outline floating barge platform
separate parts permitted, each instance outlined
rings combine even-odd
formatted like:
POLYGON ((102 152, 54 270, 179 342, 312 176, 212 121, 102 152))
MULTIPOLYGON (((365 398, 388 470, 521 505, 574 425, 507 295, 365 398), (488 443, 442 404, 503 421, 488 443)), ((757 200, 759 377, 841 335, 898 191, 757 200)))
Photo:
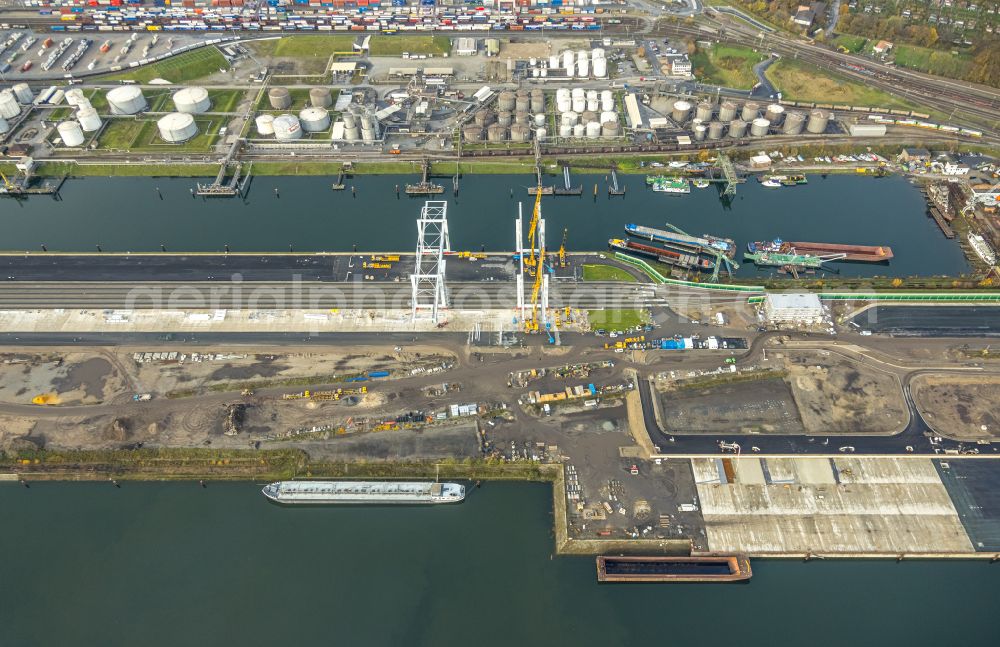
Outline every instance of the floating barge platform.
POLYGON ((730 258, 735 257, 736 247, 735 242, 731 239, 704 234, 700 237, 677 232, 658 229, 629 223, 625 227, 625 231, 631 236, 657 242, 688 247, 698 252, 708 252, 712 251, 721 253, 730 258))
POLYGON ((793 249, 795 253, 807 255, 815 255, 820 256, 830 254, 844 255, 841 260, 859 262, 870 262, 874 263, 887 262, 893 258, 893 252, 890 246, 874 246, 808 242, 788 242, 787 244, 793 249))
POLYGON ((630 254, 637 254, 654 260, 685 269, 695 269, 703 271, 712 271, 715 267, 715 262, 701 257, 696 253, 690 253, 678 250, 650 246, 627 240, 615 239, 610 239, 608 243, 610 249, 630 254))
POLYGON ((619 557, 597 556, 597 567, 598 581, 603 582, 733 582, 750 580, 752 573, 749 559, 744 555, 672 557, 666 556, 623 556, 619 557))

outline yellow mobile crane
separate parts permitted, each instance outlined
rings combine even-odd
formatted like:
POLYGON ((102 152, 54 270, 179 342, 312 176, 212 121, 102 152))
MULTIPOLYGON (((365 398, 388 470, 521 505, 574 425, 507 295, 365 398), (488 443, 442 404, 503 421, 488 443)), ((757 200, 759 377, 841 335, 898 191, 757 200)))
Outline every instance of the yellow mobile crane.
MULTIPOLYGON (((534 274, 534 268, 536 264, 535 252, 535 248, 537 229, 540 216, 540 205, 542 193, 542 188, 539 183, 536 193, 536 199, 529 228, 528 239, 530 250, 530 254, 529 258, 524 260, 525 265, 529 268, 528 272, 534 274)), ((539 261, 539 265, 542 263, 539 261)))
POLYGON ((545 251, 544 247, 540 247, 539 251, 537 271, 535 273, 531 299, 531 313, 526 325, 527 332, 538 332, 539 328, 538 303, 544 271, 544 261, 545 251))

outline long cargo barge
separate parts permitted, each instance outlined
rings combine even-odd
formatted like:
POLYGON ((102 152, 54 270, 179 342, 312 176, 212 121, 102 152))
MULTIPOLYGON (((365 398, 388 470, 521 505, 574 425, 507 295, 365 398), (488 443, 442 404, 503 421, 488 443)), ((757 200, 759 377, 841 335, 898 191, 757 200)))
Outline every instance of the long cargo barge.
POLYGON ((629 223, 625 227, 625 231, 631 236, 661 243, 674 244, 690 247, 698 251, 713 251, 720 252, 731 258, 735 255, 736 247, 735 242, 731 239, 717 237, 705 234, 699 237, 677 232, 658 229, 629 223))
POLYGON ((358 504, 382 505, 391 504, 401 505, 457 503, 465 499, 465 486, 453 483, 422 482, 355 481, 282 481, 269 484, 262 489, 262 494, 275 503, 292 505, 307 504, 317 505, 358 504))
POLYGON ((687 269, 695 269, 703 271, 713 271, 716 262, 702 258, 695 254, 641 244, 630 240, 610 239, 608 243, 610 249, 627 253, 638 254, 664 263, 687 269))
POLYGON ((722 555, 714 556, 671 557, 667 556, 597 556, 598 581, 603 582, 732 582, 750 580, 752 573, 749 559, 744 555, 722 555))
POLYGON ((821 257, 798 254, 789 254, 777 252, 772 252, 762 251, 744 254, 744 259, 751 261, 760 266, 768 266, 798 268, 807 268, 814 269, 822 267, 824 261, 821 257))
POLYGON ((786 244, 797 254, 813 255, 844 254, 842 260, 860 262, 887 262, 893 258, 893 252, 890 246, 875 246, 844 244, 823 243, 790 241, 786 244))

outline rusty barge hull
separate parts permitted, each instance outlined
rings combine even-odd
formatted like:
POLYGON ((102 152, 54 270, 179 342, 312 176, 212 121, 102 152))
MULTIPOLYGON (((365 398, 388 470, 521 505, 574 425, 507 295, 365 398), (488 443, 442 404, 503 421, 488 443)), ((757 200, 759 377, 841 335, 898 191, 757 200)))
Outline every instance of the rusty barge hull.
POLYGON ((813 255, 846 254, 841 260, 859 262, 881 263, 890 261, 894 255, 890 246, 874 246, 808 242, 787 242, 799 254, 813 255))
POLYGON ((676 557, 666 556, 597 556, 598 581, 603 582, 734 582, 750 580, 752 573, 749 558, 744 555, 709 555, 705 556, 676 557))

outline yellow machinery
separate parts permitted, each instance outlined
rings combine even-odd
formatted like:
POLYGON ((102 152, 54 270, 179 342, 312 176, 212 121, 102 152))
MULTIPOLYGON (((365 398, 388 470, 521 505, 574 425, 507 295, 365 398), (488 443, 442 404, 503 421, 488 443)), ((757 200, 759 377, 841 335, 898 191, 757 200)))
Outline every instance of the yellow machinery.
POLYGON ((560 268, 564 268, 567 267, 565 252, 565 245, 567 240, 568 234, 568 228, 564 228, 563 236, 560 247, 558 251, 559 265, 560 268))
POLYGON ((531 313, 526 324, 527 332, 537 332, 539 329, 539 319, 538 312, 539 306, 538 301, 540 293, 544 271, 544 264, 545 250, 543 246, 539 249, 538 264, 538 268, 535 273, 531 299, 531 313))
POLYGON ((3 172, 0 172, 0 179, 2 179, 2 183, 4 188, 8 191, 10 191, 16 187, 7 177, 3 172))
MULTIPOLYGON (((530 251, 530 255, 528 259, 524 259, 525 266, 529 268, 528 272, 534 275, 534 269, 536 264, 535 251, 537 229, 540 216, 540 205, 542 194, 542 186, 539 184, 536 191, 536 198, 528 233, 528 239, 530 251)), ((538 265, 542 265, 539 260, 538 265)))

